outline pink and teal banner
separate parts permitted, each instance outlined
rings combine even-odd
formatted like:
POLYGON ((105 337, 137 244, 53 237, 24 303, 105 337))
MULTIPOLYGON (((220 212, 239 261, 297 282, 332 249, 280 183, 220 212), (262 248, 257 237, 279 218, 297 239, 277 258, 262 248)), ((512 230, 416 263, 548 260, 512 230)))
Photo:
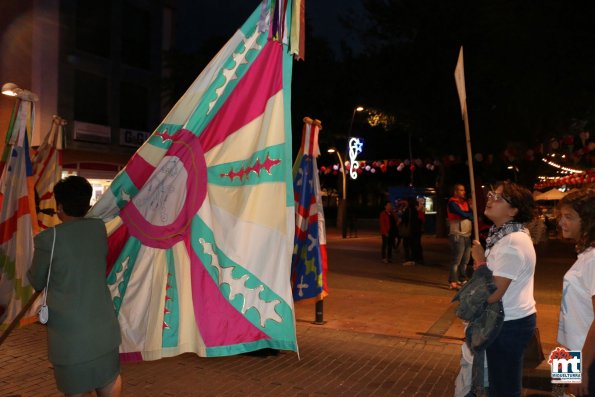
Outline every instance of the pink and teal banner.
POLYGON ((294 230, 294 211, 291 166, 290 90, 293 57, 285 40, 292 16, 291 1, 280 1, 283 19, 275 13, 277 1, 264 1, 207 66, 152 135, 137 152, 88 215, 103 218, 108 230, 110 253, 107 280, 122 329, 121 354, 125 360, 149 360, 191 352, 205 357, 231 355, 266 348, 297 350, 293 304, 290 282, 290 269, 294 230), (269 31, 274 22, 282 34, 274 36, 269 31))

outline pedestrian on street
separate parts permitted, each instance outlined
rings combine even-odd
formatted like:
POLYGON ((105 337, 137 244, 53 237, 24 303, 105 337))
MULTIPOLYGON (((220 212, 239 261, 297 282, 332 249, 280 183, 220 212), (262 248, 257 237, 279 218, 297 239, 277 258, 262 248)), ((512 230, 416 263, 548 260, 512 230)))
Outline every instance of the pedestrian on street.
POLYGON ((384 209, 379 216, 380 231, 382 240, 381 253, 381 257, 384 263, 388 263, 391 262, 393 245, 394 240, 397 233, 397 219, 396 214, 393 210, 391 203, 387 201, 385 204, 384 209))
POLYGON ((417 208, 417 200, 414 196, 407 199, 407 205, 401 218, 400 233, 403 237, 403 242, 405 259, 404 266, 410 266, 423 263, 421 241, 422 227, 417 208))
POLYGON ((450 270, 448 282, 451 289, 458 290, 466 279, 466 267, 470 260, 471 238, 473 214, 466 196, 465 186, 461 184, 455 184, 454 189, 453 196, 449 199, 447 207, 447 216, 449 223, 449 242, 451 249, 452 260, 450 270))
POLYGON ((582 383, 568 384, 568 392, 578 396, 595 396, 595 329, 594 315, 595 303, 595 188, 584 188, 567 194, 558 204, 560 216, 559 224, 564 238, 573 239, 576 243, 577 260, 566 273, 563 280, 563 292, 560 310, 558 334, 557 341, 569 350, 582 352, 581 362, 582 368, 582 383))
POLYGON ((403 201, 397 199, 393 201, 395 216, 396 216, 397 226, 393 242, 393 248, 397 253, 400 245, 402 241, 402 237, 399 230, 399 224, 402 216, 403 210, 406 205, 403 201))
POLYGON ((490 397, 520 397, 522 389, 523 353, 534 332, 536 323, 536 309, 534 295, 534 278, 536 258, 534 247, 528 231, 523 225, 533 219, 535 205, 531 192, 519 185, 509 182, 504 182, 497 185, 496 189, 488 193, 485 214, 495 224, 490 228, 485 250, 478 241, 473 241, 472 254, 476 267, 487 265, 493 274, 493 279, 496 289, 487 299, 487 305, 502 300, 504 312, 504 321, 500 332, 496 338, 486 349, 490 397))
POLYGON ((120 363, 119 358, 120 330, 105 276, 108 247, 106 230, 103 221, 99 219, 83 218, 88 210, 93 188, 86 179, 78 176, 71 176, 55 184, 54 192, 59 218, 63 223, 40 233, 35 237, 35 247, 32 265, 27 275, 32 286, 39 291, 47 287, 47 304, 49 308, 48 331, 48 358, 53 365, 54 375, 58 389, 66 395, 83 395, 94 390, 98 396, 119 397, 121 393, 120 363))

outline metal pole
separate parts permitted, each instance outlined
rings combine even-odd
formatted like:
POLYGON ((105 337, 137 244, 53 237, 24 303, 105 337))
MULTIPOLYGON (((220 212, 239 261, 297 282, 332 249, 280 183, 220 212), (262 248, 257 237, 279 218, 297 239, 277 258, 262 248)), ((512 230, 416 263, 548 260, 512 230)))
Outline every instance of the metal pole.
POLYGON ((348 135, 348 140, 351 136, 351 134, 354 120, 355 114, 357 110, 357 107, 353 109, 352 118, 351 118, 349 130, 348 135))
POLYGON ((315 321, 312 323, 318 325, 322 325, 326 323, 323 319, 323 300, 321 299, 316 302, 315 309, 315 321))
POLYGON ((413 165, 412 147, 411 142, 411 132, 409 129, 408 134, 408 139, 409 157, 410 163, 409 167, 410 177, 410 186, 413 186, 413 171, 411 170, 413 165))
POLYGON ((335 151, 339 159, 342 175, 342 197, 339 205, 337 219, 338 217, 337 225, 341 230, 342 234, 342 238, 346 238, 347 234, 346 210, 347 204, 347 195, 346 186, 347 182, 346 177, 346 173, 344 165, 343 160, 338 150, 335 151))

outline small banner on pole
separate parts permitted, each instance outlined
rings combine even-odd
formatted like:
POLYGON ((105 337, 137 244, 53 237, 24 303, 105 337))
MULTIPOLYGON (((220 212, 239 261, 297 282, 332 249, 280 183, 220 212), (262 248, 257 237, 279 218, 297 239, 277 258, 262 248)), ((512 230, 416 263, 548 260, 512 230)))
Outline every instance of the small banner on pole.
POLYGON ((478 216, 474 173, 469 124, 469 119, 467 111, 466 96, 465 81, 464 68, 463 47, 461 46, 457 63, 454 75, 460 102, 463 121, 464 121, 466 141, 467 156, 467 160, 469 171, 473 215, 474 235, 474 240, 479 240, 478 216))
POLYGON ((53 189, 56 183, 61 179, 62 173, 62 145, 63 127, 67 122, 58 116, 54 116, 50 130, 44 139, 33 159, 33 168, 35 183, 36 200, 38 216, 38 224, 41 229, 46 229, 61 223, 55 211, 56 203, 54 198, 53 189))
POLYGON ((462 117, 464 118, 467 111, 466 104, 466 96, 465 81, 464 68, 463 47, 461 46, 457 63, 454 75, 460 102, 462 117))
POLYGON ((294 176, 294 188, 296 215, 295 233, 291 272, 291 280, 294 301, 321 300, 328 294, 326 278, 327 268, 326 238, 325 225, 316 157, 319 156, 318 135, 321 125, 320 121, 305 117, 304 122, 302 144, 293 168, 294 176))
MULTIPOLYGON (((33 289, 26 278, 26 273, 30 266, 33 254, 33 235, 36 231, 37 222, 35 208, 32 165, 29 150, 29 142, 34 123, 34 105, 31 101, 18 100, 12 115, 7 135, 7 142, 2 158, 4 166, 1 172, 0 181, 0 192, 2 196, 0 215, 0 330, 5 330, 18 315, 34 293, 33 289)), ((25 316, 29 319, 35 311, 36 305, 25 316)))

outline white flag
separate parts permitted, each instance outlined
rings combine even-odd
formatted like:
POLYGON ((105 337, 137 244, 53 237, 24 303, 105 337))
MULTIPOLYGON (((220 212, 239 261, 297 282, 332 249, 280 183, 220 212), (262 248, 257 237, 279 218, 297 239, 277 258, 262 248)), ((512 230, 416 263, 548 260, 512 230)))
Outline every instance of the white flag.
POLYGON ((466 100, 465 79, 464 68, 463 51, 463 47, 461 46, 457 63, 454 74, 455 79, 461 107, 462 117, 464 118, 467 111, 466 106, 466 100))

